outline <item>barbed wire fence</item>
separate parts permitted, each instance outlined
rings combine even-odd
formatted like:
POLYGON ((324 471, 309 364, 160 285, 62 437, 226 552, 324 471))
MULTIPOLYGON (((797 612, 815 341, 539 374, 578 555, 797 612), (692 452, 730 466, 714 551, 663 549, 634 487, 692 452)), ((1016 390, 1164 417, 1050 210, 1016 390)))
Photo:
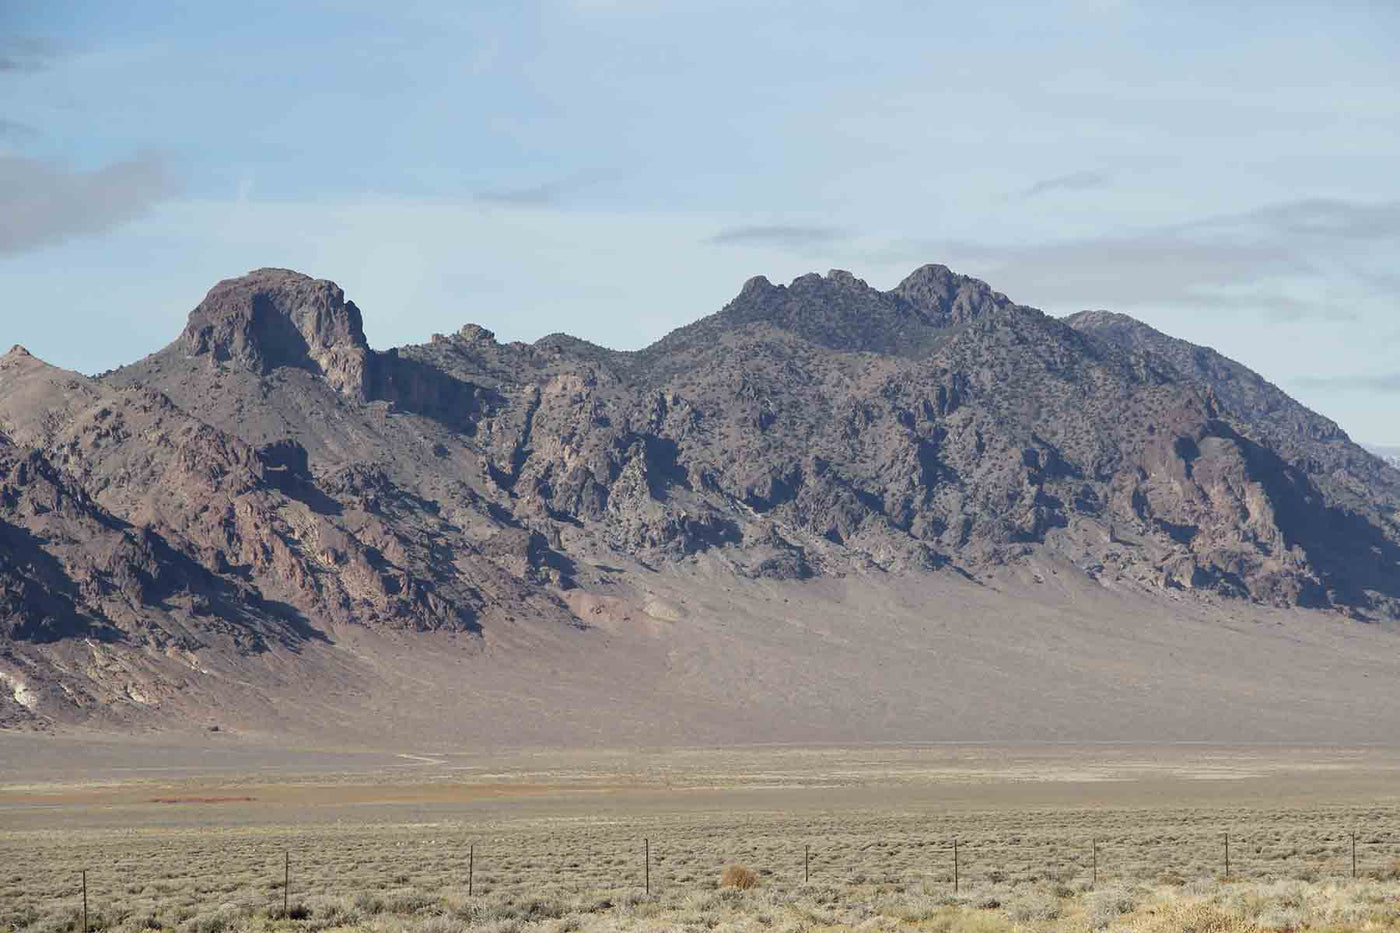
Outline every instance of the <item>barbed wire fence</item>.
POLYGON ((924 894, 967 894, 989 888, 1049 883, 1073 894, 1107 884, 1184 884, 1205 879, 1229 882, 1294 879, 1305 881, 1400 880, 1400 831, 1338 828, 1317 833, 1268 829, 1175 832, 1155 830, 1080 838, 1032 837, 971 829, 952 835, 891 834, 830 840, 759 834, 752 838, 705 839, 705 846, 686 845, 684 837, 591 840, 577 835, 552 841, 501 833, 396 844, 397 858, 375 859, 349 876, 340 876, 346 858, 329 846, 271 842, 243 855, 243 864, 230 873, 231 851, 215 844, 190 847, 179 874, 159 871, 153 853, 134 850, 107 866, 93 864, 73 869, 70 889, 53 892, 73 906, 72 928, 91 932, 105 929, 133 896, 178 892, 227 898, 250 890, 273 918, 306 919, 302 899, 312 895, 402 898, 411 908, 414 890, 425 904, 448 889, 473 899, 538 887, 577 894, 635 889, 646 895, 715 888, 724 867, 743 864, 757 872, 764 886, 917 890, 924 894))

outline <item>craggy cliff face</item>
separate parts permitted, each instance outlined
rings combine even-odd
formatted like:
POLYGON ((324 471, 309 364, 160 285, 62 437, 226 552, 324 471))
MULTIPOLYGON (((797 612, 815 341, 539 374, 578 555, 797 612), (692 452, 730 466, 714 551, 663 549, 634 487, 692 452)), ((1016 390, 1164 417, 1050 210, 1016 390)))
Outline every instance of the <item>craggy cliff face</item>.
POLYGON ((346 302, 341 288, 330 282, 310 279, 284 270, 261 270, 240 278, 219 283, 193 312, 177 344, 189 357, 205 357, 213 369, 224 363, 243 367, 264 376, 283 366, 300 367, 322 375, 333 388, 351 398, 364 401, 367 389, 367 363, 372 354, 363 334, 361 314, 352 302, 346 302))
POLYGON ((129 660, 139 654, 196 666, 204 648, 248 654, 323 638, 335 625, 490 634, 528 619, 579 626, 578 596, 650 567, 695 565, 738 579, 886 573, 985 575, 1040 555, 1112 587, 1333 609, 1365 618, 1400 616, 1400 472, 1352 444, 1336 425, 1308 411, 1246 368, 1121 316, 1094 311, 1057 321, 940 266, 925 266, 885 293, 839 270, 778 286, 753 278, 726 308, 637 352, 615 352, 563 335, 504 345, 477 324, 422 345, 376 353, 365 343, 360 312, 333 283, 271 268, 217 284, 192 312, 183 334, 164 351, 97 379, 55 369, 18 348, 0 359, 0 643, 0 671, 29 685, 5 716, 162 696, 173 688, 169 675, 129 660), (106 647, 119 672, 47 679, 78 641, 106 647))

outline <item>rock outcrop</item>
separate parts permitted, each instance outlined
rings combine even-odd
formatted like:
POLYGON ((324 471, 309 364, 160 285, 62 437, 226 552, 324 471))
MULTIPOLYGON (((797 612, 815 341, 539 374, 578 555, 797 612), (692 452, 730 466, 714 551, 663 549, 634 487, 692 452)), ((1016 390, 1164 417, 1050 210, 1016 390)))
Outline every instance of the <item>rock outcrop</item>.
POLYGON ((333 282, 318 280, 288 270, 264 269, 216 284, 192 312, 179 343, 188 356, 206 357, 212 365, 228 363, 265 375, 283 366, 306 368, 319 373, 336 391, 363 402, 368 396, 371 353, 364 335, 360 311, 333 282))

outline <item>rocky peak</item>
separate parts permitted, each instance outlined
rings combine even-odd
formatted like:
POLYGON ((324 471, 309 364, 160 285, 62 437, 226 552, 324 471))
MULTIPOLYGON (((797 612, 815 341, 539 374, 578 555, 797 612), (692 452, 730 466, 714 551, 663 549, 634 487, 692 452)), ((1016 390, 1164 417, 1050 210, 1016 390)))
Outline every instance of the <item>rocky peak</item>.
POLYGON ((994 308, 1011 304, 1005 296, 992 290, 986 283, 974 278, 956 274, 941 264, 927 264, 913 271, 889 293, 902 299, 927 316, 933 325, 943 327, 966 323, 994 308))
POLYGON ((468 344, 494 344, 496 341, 494 332, 480 325, 473 323, 463 324, 456 337, 468 344))
POLYGON ((799 276, 786 286, 774 286, 762 275, 749 279, 740 292, 720 313, 701 323, 708 329, 732 330, 754 324, 765 324, 797 335, 815 344, 835 350, 898 353, 910 330, 927 329, 927 322, 920 313, 844 270, 832 270, 824 276, 815 272, 799 276))
POLYGON ((364 337, 361 313, 336 284, 284 269, 262 269, 217 284, 191 313, 179 343, 190 357, 208 355, 212 363, 231 363, 264 375, 279 367, 303 368, 323 375, 338 392, 360 399, 366 398, 372 354, 364 337))
POLYGON ((1148 325, 1126 314, 1101 309, 1080 311, 1064 318, 1065 323, 1078 331, 1091 334, 1126 347, 1146 339, 1158 333, 1148 325))
POLYGON ((868 288, 867 283, 863 280, 858 278, 852 273, 846 270, 836 269, 828 270, 826 277, 827 281, 855 288, 868 288))
POLYGON ((22 372, 29 371, 39 361, 34 357, 23 347, 16 344, 11 350, 0 357, 0 374, 10 371, 17 371, 22 372))
POLYGON ((740 298, 760 295, 777 289, 767 277, 762 275, 756 275, 745 281, 739 294, 740 298))

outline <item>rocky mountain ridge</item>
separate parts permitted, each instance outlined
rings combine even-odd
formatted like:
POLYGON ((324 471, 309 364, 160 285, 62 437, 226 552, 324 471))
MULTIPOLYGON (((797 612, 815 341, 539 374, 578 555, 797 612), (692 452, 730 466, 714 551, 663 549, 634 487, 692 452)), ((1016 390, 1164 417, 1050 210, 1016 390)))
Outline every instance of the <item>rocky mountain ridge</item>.
POLYGON ((756 277, 724 308, 638 352, 616 352, 564 335, 505 345, 474 323, 422 345, 375 352, 365 340, 360 310, 331 282, 271 268, 216 284, 169 348, 97 379, 57 370, 16 347, 0 363, 0 671, 15 685, 8 718, 86 716, 116 707, 158 705, 219 656, 235 671, 246 657, 332 639, 339 626, 459 634, 493 646, 524 624, 585 628, 596 600, 663 568, 697 569, 730 581, 942 572, 976 580, 1047 558, 1112 589, 1336 610, 1362 619, 1400 617, 1400 473, 1352 443, 1341 430, 1237 363, 1104 311, 1057 320, 933 264, 883 292, 840 270, 778 286, 756 277))

